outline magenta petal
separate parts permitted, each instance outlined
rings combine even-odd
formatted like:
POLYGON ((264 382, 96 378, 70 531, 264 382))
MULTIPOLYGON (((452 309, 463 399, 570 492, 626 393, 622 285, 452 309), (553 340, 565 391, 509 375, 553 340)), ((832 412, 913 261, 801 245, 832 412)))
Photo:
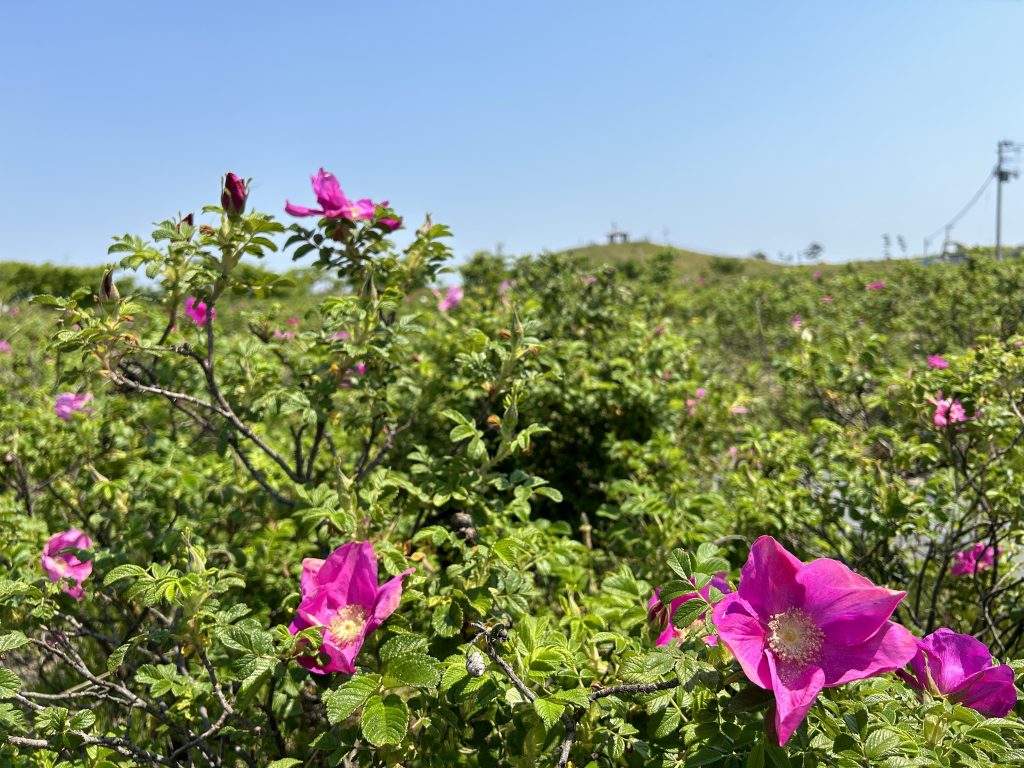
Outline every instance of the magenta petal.
POLYGON ((991 653, 985 644, 972 636, 954 632, 947 628, 941 628, 918 641, 920 651, 911 662, 912 669, 917 676, 923 687, 927 687, 929 676, 940 694, 946 694, 960 687, 965 679, 992 666, 991 653))
POLYGON ((771 536, 761 536, 751 547, 747 561, 742 569, 738 591, 740 595, 750 606, 758 617, 766 621, 773 615, 784 612, 794 606, 800 606, 803 602, 803 587, 796 581, 796 575, 803 566, 800 560, 787 551, 771 536))
POLYGON ((785 664, 777 665, 772 653, 767 653, 767 657, 776 704, 775 724, 780 746, 785 744, 803 720, 823 687, 825 675, 821 668, 813 665, 794 667, 785 664))
POLYGON ((293 204, 286 200, 285 210, 288 214, 299 217, 315 215, 322 215, 323 211, 293 204))
POLYGON ((739 662, 746 676, 757 685, 766 689, 771 689, 771 678, 766 659, 765 649, 767 640, 765 628, 753 613, 753 609, 745 603, 738 593, 732 593, 715 605, 713 611, 713 622, 720 640, 739 662))
POLYGON ((312 177, 312 186, 318 202, 325 209, 341 209, 349 202, 344 194, 336 177, 320 168, 317 174, 312 177))
POLYGON ((302 562, 302 571, 300 579, 300 589, 302 597, 310 596, 317 588, 317 584, 316 577, 325 561, 317 558, 305 558, 302 562))
POLYGON ((377 592, 377 562, 372 543, 368 541, 361 542, 348 542, 331 553, 320 568, 316 577, 316 583, 322 586, 326 585, 332 593, 332 599, 340 605, 355 604, 369 607, 375 604, 377 592))
POLYGON ((823 558, 807 563, 796 578, 805 591, 804 609, 810 613, 816 625, 824 631, 827 641, 840 646, 851 646, 862 642, 876 633, 890 617, 906 592, 897 592, 876 586, 866 578, 855 573, 842 563, 835 560, 823 558))
POLYGON ((407 569, 381 585, 372 607, 372 611, 366 626, 366 633, 372 632, 398 608, 401 598, 404 578, 416 569, 407 569))
POLYGON ((1005 717, 1015 706, 1017 699, 1013 671, 1008 665, 1000 665, 982 670, 969 677, 959 689, 949 694, 950 700, 974 709, 987 717, 1005 717))
POLYGON ((840 646, 827 642, 823 646, 819 663, 824 673, 826 688, 900 669, 909 663, 917 651, 916 640, 906 628, 893 622, 886 622, 875 635, 863 642, 850 646, 840 646))

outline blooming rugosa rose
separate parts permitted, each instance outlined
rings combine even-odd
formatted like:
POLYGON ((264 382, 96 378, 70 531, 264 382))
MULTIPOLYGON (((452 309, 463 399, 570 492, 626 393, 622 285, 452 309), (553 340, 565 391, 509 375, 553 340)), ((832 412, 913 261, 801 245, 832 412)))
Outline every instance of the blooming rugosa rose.
POLYGON ((438 307, 441 312, 446 312, 460 304, 464 296, 464 292, 461 286, 457 285, 449 288, 444 296, 438 303, 438 307))
POLYGON ((836 560, 821 558, 805 564, 786 550, 772 537, 762 536, 753 543, 736 592, 725 596, 714 608, 713 619, 721 641, 737 659, 746 675, 754 684, 775 693, 775 727, 780 745, 785 743, 802 721, 822 689, 900 669, 912 660, 917 648, 912 633, 888 619, 906 593, 880 588, 836 560))
MULTIPOLYGON (((685 634, 673 625, 672 619, 679 607, 684 603, 698 596, 698 592, 689 593, 672 600, 668 612, 661 603, 659 595, 661 591, 656 589, 648 604, 648 615, 649 621, 662 629, 656 642, 656 646, 669 646, 673 640, 684 638, 685 634)), ((720 573, 713 576, 709 584, 699 591, 699 596, 705 599, 709 600, 710 587, 714 587, 724 594, 728 594, 731 590, 727 582, 725 573, 720 573)), ((712 634, 705 637, 704 642, 710 645, 717 645, 718 640, 717 636, 712 634)), ((705 615, 701 614, 698 618, 697 622, 703 622, 705 615)))
POLYGON ((297 660, 301 665, 317 674, 332 672, 355 674, 354 661, 366 637, 397 609, 401 599, 403 578, 415 569, 408 569, 378 587, 377 562, 372 542, 348 542, 330 554, 326 560, 304 558, 301 579, 301 600, 289 629, 293 635, 311 627, 323 627, 323 641, 318 654, 302 656, 297 660))
POLYGON ((912 674, 902 673, 901 677, 913 687, 946 697, 952 701, 974 709, 987 717, 1005 717, 1013 708, 1017 700, 1013 670, 1007 665, 994 666, 991 654, 986 645, 972 636, 956 633, 947 628, 941 628, 927 636, 916 640, 917 652, 910 664, 912 674))
POLYGON ((74 582, 73 586, 64 586, 63 591, 80 601, 84 594, 82 583, 92 573, 92 560, 82 561, 74 552, 62 550, 87 550, 93 548, 93 542, 89 536, 77 529, 69 529, 50 538, 42 551, 41 564, 49 579, 55 583, 67 578, 74 582))
POLYGON ((188 296, 185 302, 185 314, 191 318, 197 325, 205 326, 208 315, 211 320, 216 318, 216 310, 211 308, 208 312, 207 304, 193 296, 188 296))
MULTIPOLYGON (((312 178, 312 186, 319 205, 319 209, 296 205, 286 201, 285 211, 291 215, 301 217, 315 215, 329 218, 355 221, 373 219, 378 205, 366 198, 355 201, 348 199, 334 175, 321 168, 312 178)), ((389 228, 394 229, 400 224, 400 219, 387 218, 389 228), (396 225, 390 228, 392 222, 396 225)), ((380 204, 386 208, 387 202, 380 204)))
POLYGON ((0 352, 7 354, 11 354, 12 349, 9 343, 5 340, 0 340, 0 352))
MULTIPOLYGON (((950 572, 953 576, 966 575, 972 575, 977 572, 986 570, 994 565, 995 557, 995 548, 982 542, 978 542, 968 549, 956 553, 950 572)), ((1000 555, 1004 549, 999 548, 1000 555)))
POLYGON ((933 369, 946 369, 950 364, 940 355, 935 355, 928 355, 927 360, 929 367, 933 369))
POLYGON ((81 411, 87 414, 92 413, 92 409, 85 406, 93 399, 92 393, 61 393, 56 396, 54 406, 55 414, 64 421, 70 421, 72 414, 76 412, 81 411))
POLYGON ((237 175, 229 172, 225 177, 222 185, 221 206, 228 215, 237 216, 244 212, 248 191, 248 184, 237 175))
POLYGON ((870 291, 879 290, 883 289, 886 284, 884 280, 878 280, 865 285, 865 289, 870 291))
POLYGON ((936 398, 929 398, 925 401, 932 404, 936 407, 933 416, 933 423, 938 427, 945 427, 951 424, 969 421, 963 406, 959 401, 952 398, 943 398, 941 390, 937 394, 936 398))

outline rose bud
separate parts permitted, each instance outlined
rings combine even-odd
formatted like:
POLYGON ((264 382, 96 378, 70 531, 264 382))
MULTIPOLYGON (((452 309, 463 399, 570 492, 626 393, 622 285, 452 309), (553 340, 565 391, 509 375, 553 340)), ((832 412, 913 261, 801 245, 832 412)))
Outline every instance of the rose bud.
POLYGON ((101 305, 107 306, 118 303, 121 297, 117 288, 113 280, 114 267, 108 267, 105 271, 101 280, 99 291, 99 298, 101 305))
POLYGON ((221 206, 230 217, 240 215, 244 212, 248 191, 248 184, 237 175, 229 172, 225 177, 222 185, 221 206))

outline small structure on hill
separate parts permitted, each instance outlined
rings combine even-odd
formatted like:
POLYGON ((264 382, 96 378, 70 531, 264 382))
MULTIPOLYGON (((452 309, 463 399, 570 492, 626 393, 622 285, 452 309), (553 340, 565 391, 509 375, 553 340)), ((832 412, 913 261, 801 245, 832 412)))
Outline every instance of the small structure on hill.
POLYGON ((628 232, 612 229, 614 230, 608 233, 608 240, 609 244, 623 243, 624 244, 629 242, 629 236, 628 232))

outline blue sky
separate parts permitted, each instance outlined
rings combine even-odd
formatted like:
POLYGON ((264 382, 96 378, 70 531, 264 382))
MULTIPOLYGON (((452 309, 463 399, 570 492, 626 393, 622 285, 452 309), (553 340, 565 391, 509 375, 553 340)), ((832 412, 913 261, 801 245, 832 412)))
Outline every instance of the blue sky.
MULTIPOLYGON (((417 2, 313 4, 0 1, 0 259, 101 264, 111 235, 128 231, 149 234, 151 222, 216 201, 223 171, 254 177, 251 204, 282 215, 283 201, 312 202, 308 175, 321 165, 337 174, 348 194, 388 199, 415 227, 426 210, 452 227, 458 256, 500 245, 511 255, 563 248, 602 239, 612 222, 636 236, 724 254, 794 252, 817 239, 832 260, 879 257, 882 233, 903 234, 913 253, 967 201, 992 167, 998 139, 1024 140, 1024 73, 1019 38, 1024 26, 1024 2, 1009 0, 810 2, 417 2)), ((993 241, 994 188, 953 233, 970 243, 993 241)), ((1024 243, 1024 178, 1005 186, 1004 241, 1024 243)))

